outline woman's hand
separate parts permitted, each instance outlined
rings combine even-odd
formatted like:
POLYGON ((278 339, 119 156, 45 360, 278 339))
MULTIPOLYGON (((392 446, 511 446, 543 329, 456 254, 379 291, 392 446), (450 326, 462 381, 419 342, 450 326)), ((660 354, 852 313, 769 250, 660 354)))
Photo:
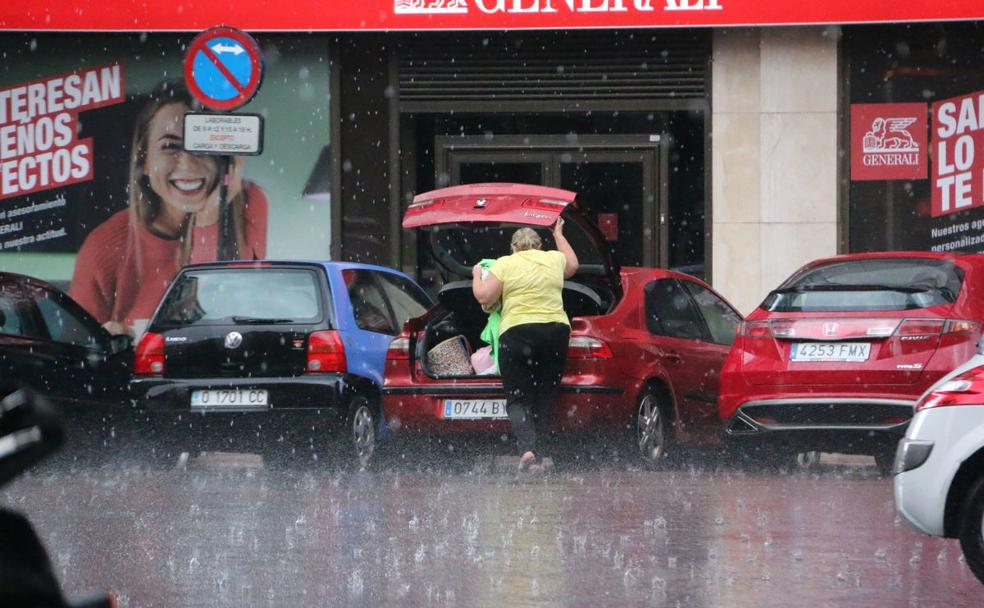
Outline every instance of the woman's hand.
POLYGON ((563 235, 563 231, 564 221, 562 218, 558 217, 558 218, 554 225, 553 224, 552 232, 555 238, 563 235))
POLYGON ((564 219, 558 217, 556 222, 553 227, 553 237, 558 250, 565 256, 565 265, 563 275, 565 279, 571 278, 577 271, 579 267, 579 263, 576 255, 571 246, 563 234, 564 219))
POLYGON ((502 284, 494 274, 489 271, 483 278, 483 268, 476 264, 473 268, 473 280, 472 284, 473 294, 478 302, 484 306, 489 306, 496 302, 500 298, 502 291, 502 284))
POLYGON ((130 327, 118 321, 108 321, 101 326, 112 335, 127 335, 133 338, 134 334, 130 327))

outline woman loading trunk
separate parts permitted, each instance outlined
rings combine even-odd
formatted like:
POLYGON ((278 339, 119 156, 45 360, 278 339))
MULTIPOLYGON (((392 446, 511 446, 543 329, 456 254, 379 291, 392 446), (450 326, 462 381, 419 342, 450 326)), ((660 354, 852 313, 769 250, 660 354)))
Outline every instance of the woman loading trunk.
POLYGON ((552 410, 565 365, 570 329, 562 300, 563 280, 574 275, 578 268, 577 257, 563 234, 563 220, 559 219, 553 227, 553 235, 558 251, 543 251, 540 236, 532 228, 520 228, 513 235, 511 241, 512 254, 497 259, 483 279, 481 266, 473 266, 473 294, 482 305, 489 306, 502 299, 498 362, 507 399, 507 409, 520 455, 519 470, 526 471, 540 467, 541 455, 538 451, 537 438, 548 432, 552 410))

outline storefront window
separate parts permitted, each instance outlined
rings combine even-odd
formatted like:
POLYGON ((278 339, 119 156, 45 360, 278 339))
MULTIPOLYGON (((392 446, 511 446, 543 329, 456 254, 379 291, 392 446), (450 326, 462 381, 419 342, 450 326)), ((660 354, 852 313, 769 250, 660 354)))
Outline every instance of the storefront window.
MULTIPOLYGON (((984 251, 984 245, 977 242, 984 233, 984 227, 974 228, 975 221, 984 220, 984 211, 977 206, 981 200, 959 211, 952 207, 945 214, 933 207, 933 162, 939 163, 939 136, 933 130, 932 104, 984 90, 984 48, 981 44, 984 31, 979 23, 892 26, 858 26, 845 28, 845 57, 849 66, 848 99, 855 112, 860 104, 922 104, 924 108, 915 113, 898 112, 888 105, 884 116, 878 116, 877 106, 862 127, 858 121, 849 129, 852 142, 867 135, 879 142, 884 153, 868 162, 890 164, 926 155, 924 169, 916 176, 906 178, 858 179, 857 169, 843 177, 849 181, 847 246, 850 252, 890 250, 984 251), (923 129, 925 147, 909 139, 918 135, 918 127, 923 129), (921 125, 912 119, 926 119, 921 125)), ((860 161, 859 152, 852 147, 850 161, 855 164, 860 161)), ((980 199, 980 192, 975 189, 973 196, 980 199)), ((850 109, 843 114, 850 121, 850 109)))

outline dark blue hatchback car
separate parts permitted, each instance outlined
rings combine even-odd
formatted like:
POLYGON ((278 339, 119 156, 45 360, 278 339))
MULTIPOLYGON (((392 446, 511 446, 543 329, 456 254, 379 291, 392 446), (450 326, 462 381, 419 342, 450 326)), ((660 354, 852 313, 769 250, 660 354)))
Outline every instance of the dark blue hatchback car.
POLYGON ((393 336, 401 330, 406 319, 420 315, 432 305, 429 296, 404 273, 377 266, 345 262, 259 261, 198 264, 184 267, 172 283, 136 348, 131 391, 141 418, 154 422, 146 428, 163 431, 152 444, 165 458, 194 449, 265 449, 316 456, 328 445, 327 438, 342 439, 345 449, 362 469, 370 464, 383 423, 379 395, 387 348, 393 336))

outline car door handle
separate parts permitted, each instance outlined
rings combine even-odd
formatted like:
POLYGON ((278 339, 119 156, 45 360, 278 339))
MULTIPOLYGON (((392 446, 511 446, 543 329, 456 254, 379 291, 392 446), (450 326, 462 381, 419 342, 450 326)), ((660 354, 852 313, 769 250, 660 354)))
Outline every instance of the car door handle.
POLYGON ((663 352, 662 354, 663 358, 670 362, 677 364, 682 363, 683 360, 682 356, 675 352, 663 352))

